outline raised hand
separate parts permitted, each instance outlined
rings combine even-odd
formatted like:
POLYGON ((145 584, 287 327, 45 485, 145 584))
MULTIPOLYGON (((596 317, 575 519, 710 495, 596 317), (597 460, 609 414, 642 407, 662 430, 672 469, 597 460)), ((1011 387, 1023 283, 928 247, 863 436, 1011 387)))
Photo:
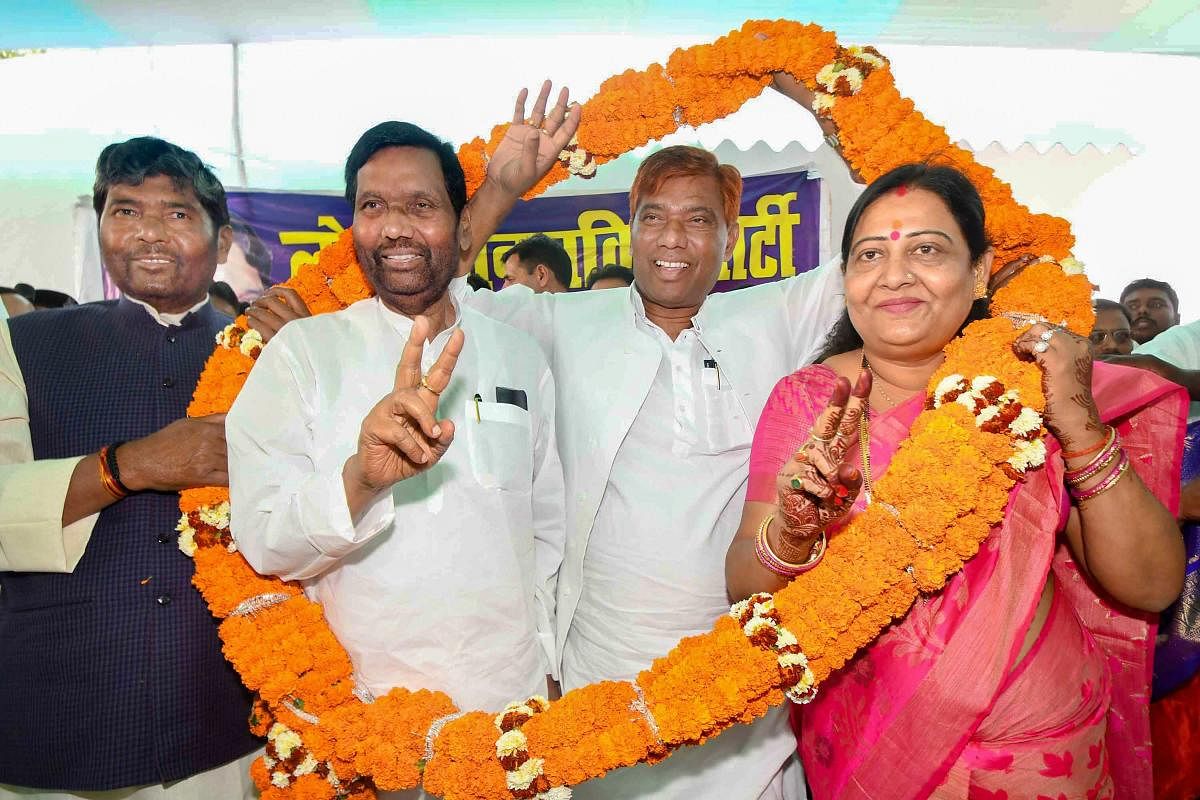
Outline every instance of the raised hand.
POLYGON ((397 367, 393 391, 379 401, 362 422, 357 453, 348 460, 343 473, 352 513, 370 496, 429 469, 441 459, 454 439, 454 425, 450 420, 437 418, 439 396, 449 383, 465 340, 462 329, 454 331, 434 365, 426 375, 422 375, 422 354, 430 328, 428 318, 417 316, 397 367))
POLYGON ((578 103, 569 103, 569 91, 565 87, 560 90, 556 103, 548 113, 546 109, 552 85, 548 79, 542 87, 527 121, 524 113, 529 91, 523 88, 517 96, 511 124, 488 163, 487 179, 493 181, 509 195, 518 196, 525 194, 549 171, 578 128, 582 110, 578 103))
POLYGON ((1065 452, 1088 447, 1106 434, 1091 389, 1094 354, 1089 341, 1064 328, 1038 322, 1014 341, 1013 349, 1019 358, 1037 363, 1043 374, 1043 389, 1046 400, 1044 415, 1046 425, 1059 441, 1065 452))
POLYGON ((830 401, 814 423, 809 439, 781 469, 777 477, 780 520, 778 555, 785 560, 800 563, 807 560, 813 539, 830 525, 849 512, 862 484, 862 473, 847 461, 847 455, 858 440, 860 420, 871 390, 872 375, 867 369, 862 371, 852 391, 848 380, 839 377, 830 401))

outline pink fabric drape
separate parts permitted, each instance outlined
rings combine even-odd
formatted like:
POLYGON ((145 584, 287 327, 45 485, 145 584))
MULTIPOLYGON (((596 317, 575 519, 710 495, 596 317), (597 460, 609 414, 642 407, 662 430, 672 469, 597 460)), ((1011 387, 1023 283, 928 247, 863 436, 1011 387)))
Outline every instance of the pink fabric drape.
MULTIPOLYGON (((952 797, 986 800, 1014 797, 1091 797, 1150 798, 1148 702, 1154 617, 1119 608, 1103 599, 1058 542, 1067 509, 1058 445, 1048 438, 1049 462, 1012 491, 1005 520, 993 530, 977 555, 938 594, 919 600, 910 613, 823 685, 816 701, 803 709, 801 752, 815 799, 952 797), (1017 665, 1018 655, 1051 572, 1057 592, 1052 611, 1034 649, 1017 665), (1042 710, 1043 718, 1011 718, 1032 708, 1042 710), (1076 701, 1056 695, 1066 684, 1076 701), (988 739, 1003 730, 1003 741, 988 739)), ((1117 426, 1136 471, 1152 492, 1173 510, 1178 503, 1178 476, 1186 403, 1182 390, 1145 372, 1097 364, 1093 389, 1105 420, 1117 426)), ((775 474, 806 438, 813 421, 830 397, 836 376, 826 367, 813 365, 781 380, 765 407, 754 441, 748 499, 773 502, 775 474)), ((923 406, 920 397, 871 419, 872 475, 880 477, 923 406)))

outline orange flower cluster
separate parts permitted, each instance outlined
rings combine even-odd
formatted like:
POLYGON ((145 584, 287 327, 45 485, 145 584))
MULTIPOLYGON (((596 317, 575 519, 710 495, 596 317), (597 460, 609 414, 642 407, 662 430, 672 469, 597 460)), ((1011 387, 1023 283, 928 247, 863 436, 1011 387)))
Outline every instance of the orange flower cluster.
POLYGON ((371 776, 376 787, 387 792, 417 786, 421 782, 426 735, 433 721, 457 711, 446 694, 424 690, 412 692, 402 688, 396 688, 369 704, 355 702, 342 704, 321 717, 321 723, 305 733, 305 742, 316 758, 331 765, 339 776, 371 776))
MULTIPOLYGON (((497 748, 497 725, 491 715, 477 710, 452 719, 432 739, 432 758, 425 762, 429 731, 456 710, 444 693, 397 689, 367 705, 355 697, 351 663, 317 606, 291 584, 259 576, 218 537, 197 533, 195 583, 218 618, 226 655, 249 687, 261 694, 251 723, 258 732, 279 721, 303 740, 303 752, 320 761, 323 770, 274 783, 266 764, 257 761, 252 772, 265 798, 372 797, 369 775, 382 790, 423 785, 427 791, 454 800, 507 800, 513 796, 497 748), (336 773, 341 789, 321 776, 336 773)), ((772 619, 794 634, 818 684, 907 611, 919 592, 935 591, 975 553, 1001 515, 1017 474, 1007 463, 1020 436, 987 432, 967 406, 952 401, 924 412, 875 486, 877 501, 831 538, 821 567, 796 578, 773 598, 772 619)), ((682 745, 702 742, 734 724, 750 721, 784 700, 783 689, 794 685, 797 673, 783 668, 776 652, 745 632, 740 621, 726 615, 709 633, 684 640, 631 682, 604 682, 575 689, 523 724, 527 761, 540 760, 539 789, 576 784, 622 766, 660 760, 682 745)), ((696 125, 729 113, 763 89, 773 72, 787 71, 814 87, 816 73, 844 52, 829 32, 795 23, 755 21, 713 43, 677 52, 662 66, 611 77, 585 106, 579 142, 600 163, 674 130, 681 121, 696 125)), ((990 170, 977 164, 899 95, 886 64, 865 71, 861 87, 843 86, 827 111, 838 127, 845 156, 868 180, 901 163, 933 157, 947 160, 971 176, 984 198, 1000 264, 1027 253, 1065 259, 1073 241, 1066 221, 1029 213, 990 170)), ((1036 412, 1044 405, 1038 368, 1016 359, 1010 346, 1020 330, 1007 318, 976 321, 947 348, 946 362, 930 383, 930 394, 946 376, 987 377, 1036 412)), ((996 312, 1035 314, 1085 334, 1091 327, 1090 285, 1050 262, 1033 265, 994 296, 996 312)), ((289 281, 315 313, 335 310, 370 295, 348 230, 289 281)), ((216 348, 197 386, 190 415, 227 412, 254 363, 235 344, 216 348)), ((488 142, 476 138, 461 153, 472 191, 485 176, 487 155, 504 134, 498 125, 488 142)), ((180 506, 190 523, 229 500, 223 488, 184 491, 180 506)), ((535 192, 568 174, 559 163, 535 192)))

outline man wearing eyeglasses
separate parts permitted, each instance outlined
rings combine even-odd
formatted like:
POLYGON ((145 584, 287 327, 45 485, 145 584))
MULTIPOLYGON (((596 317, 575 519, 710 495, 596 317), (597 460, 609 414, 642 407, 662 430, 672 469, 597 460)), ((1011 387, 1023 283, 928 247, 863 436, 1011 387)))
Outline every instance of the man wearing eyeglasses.
POLYGON ((1120 355, 1128 355, 1133 352, 1134 343, 1130 320, 1128 314, 1122 305, 1113 301, 1098 298, 1094 305, 1096 319, 1089 337, 1097 356, 1120 355))

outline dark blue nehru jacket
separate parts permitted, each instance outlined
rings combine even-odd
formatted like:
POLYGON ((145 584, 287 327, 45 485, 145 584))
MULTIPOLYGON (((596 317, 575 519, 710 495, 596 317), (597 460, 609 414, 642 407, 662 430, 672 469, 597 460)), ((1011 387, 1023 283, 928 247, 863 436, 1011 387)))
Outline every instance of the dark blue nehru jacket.
MULTIPOLYGON (((247 730, 250 697, 222 655, 216 622, 191 584, 193 561, 177 549, 178 495, 145 491, 114 503, 101 513, 82 558, 72 574, 0 573, 0 783, 60 790, 98 790, 175 781, 215 767, 247 754, 260 743, 247 730)), ((28 314, 9 321, 14 350, 27 387, 34 458, 49 459, 85 455, 115 441, 142 438, 183 417, 216 333, 230 321, 207 305, 175 327, 162 327, 139 305, 123 300, 28 314)))

